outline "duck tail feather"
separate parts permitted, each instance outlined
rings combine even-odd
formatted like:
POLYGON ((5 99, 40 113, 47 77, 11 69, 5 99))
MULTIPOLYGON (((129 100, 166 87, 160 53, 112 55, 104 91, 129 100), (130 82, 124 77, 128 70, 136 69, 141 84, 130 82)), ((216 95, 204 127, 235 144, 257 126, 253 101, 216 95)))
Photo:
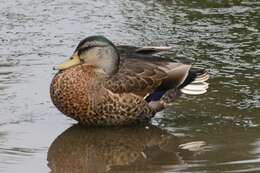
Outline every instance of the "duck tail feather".
POLYGON ((180 90, 182 93, 192 95, 198 95, 206 93, 209 86, 209 83, 205 82, 195 82, 197 83, 192 83, 188 85, 181 89, 180 90))
POLYGON ((183 93, 191 95, 198 95, 206 93, 208 88, 209 88, 209 83, 206 82, 209 78, 208 72, 204 69, 192 69, 189 74, 187 78, 180 88, 180 91, 183 93))

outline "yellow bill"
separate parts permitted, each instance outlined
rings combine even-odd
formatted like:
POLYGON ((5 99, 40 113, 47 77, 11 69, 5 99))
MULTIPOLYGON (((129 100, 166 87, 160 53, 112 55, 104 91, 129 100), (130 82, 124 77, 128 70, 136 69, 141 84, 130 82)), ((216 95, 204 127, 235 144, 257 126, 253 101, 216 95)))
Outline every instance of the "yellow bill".
POLYGON ((52 69, 57 70, 63 70, 76 65, 80 64, 81 62, 77 52, 73 54, 72 57, 71 57, 67 60, 65 61, 61 64, 54 66, 54 68, 52 69))

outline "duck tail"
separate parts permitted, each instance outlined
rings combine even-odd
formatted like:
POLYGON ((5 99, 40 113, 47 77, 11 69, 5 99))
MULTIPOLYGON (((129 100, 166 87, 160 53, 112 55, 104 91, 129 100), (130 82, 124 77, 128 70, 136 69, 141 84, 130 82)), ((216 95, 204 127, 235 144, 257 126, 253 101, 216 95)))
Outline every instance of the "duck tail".
POLYGON ((146 96, 144 99, 148 102, 161 100, 164 97, 163 99, 168 101, 167 102, 175 101, 174 100, 182 93, 192 95, 198 95, 206 93, 209 86, 210 85, 206 82, 209 78, 208 72, 204 69, 200 69, 190 68, 192 66, 188 65, 182 65, 184 64, 177 66, 173 71, 169 73, 170 78, 165 81, 154 91, 146 96))
POLYGON ((206 93, 209 86, 209 83, 206 82, 209 78, 208 72, 204 69, 191 69, 186 79, 182 85, 180 86, 179 87, 180 91, 183 93, 191 95, 198 95, 206 93))

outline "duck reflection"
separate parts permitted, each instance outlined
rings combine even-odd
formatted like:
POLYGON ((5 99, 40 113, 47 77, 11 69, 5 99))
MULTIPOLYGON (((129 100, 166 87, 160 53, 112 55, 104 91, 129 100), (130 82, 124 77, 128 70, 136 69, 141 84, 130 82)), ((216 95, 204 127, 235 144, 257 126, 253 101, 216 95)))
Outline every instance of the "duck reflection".
MULTIPOLYGON (((87 128, 79 125, 75 125, 65 131, 59 136, 55 140, 51 145, 48 152, 48 165, 52 173, 67 173, 71 172, 78 173, 83 172, 88 173, 111 172, 132 172, 141 171, 158 172, 176 169, 177 164, 178 169, 184 165, 184 157, 181 150, 178 148, 179 144, 179 139, 166 131, 154 126, 149 126, 149 128, 142 126, 136 127, 114 128, 87 128)), ((184 155, 188 156, 187 152, 184 152, 184 155)))

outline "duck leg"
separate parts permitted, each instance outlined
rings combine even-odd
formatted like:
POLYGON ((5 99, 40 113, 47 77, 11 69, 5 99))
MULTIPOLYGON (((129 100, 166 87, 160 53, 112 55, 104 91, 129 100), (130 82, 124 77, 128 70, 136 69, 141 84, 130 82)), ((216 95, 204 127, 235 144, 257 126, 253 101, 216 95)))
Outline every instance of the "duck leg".
POLYGON ((173 89, 169 90, 164 94, 160 100, 154 101, 149 102, 149 107, 152 109, 156 112, 158 112, 162 110, 171 105, 172 101, 173 103, 179 95, 179 91, 178 93, 176 89, 173 89))
POLYGON ((161 101, 167 106, 168 105, 169 105, 176 100, 176 99, 180 94, 180 92, 174 88, 175 89, 171 89, 169 90, 164 94, 160 100, 161 101))
POLYGON ((166 105, 163 101, 159 100, 157 101, 152 101, 148 103, 150 104, 148 104, 150 108, 154 111, 154 113, 160 112, 162 110, 166 107, 166 105))

